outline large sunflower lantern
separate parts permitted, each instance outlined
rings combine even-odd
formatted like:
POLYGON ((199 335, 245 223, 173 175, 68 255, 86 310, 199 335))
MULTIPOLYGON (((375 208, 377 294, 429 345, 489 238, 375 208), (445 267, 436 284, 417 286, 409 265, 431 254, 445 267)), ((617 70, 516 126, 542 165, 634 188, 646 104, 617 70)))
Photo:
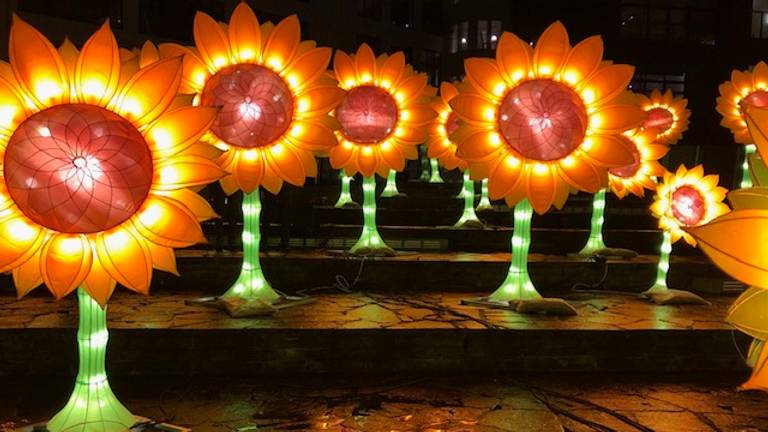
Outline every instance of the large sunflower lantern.
POLYGON ((474 58, 465 61, 467 87, 449 102, 461 122, 454 135, 458 148, 457 155, 468 162, 473 179, 488 178, 490 197, 494 199, 504 198, 514 209, 515 232, 512 238, 512 261, 507 278, 497 290, 488 297, 473 303, 516 308, 521 311, 539 310, 539 305, 546 310, 575 312, 570 306, 563 308, 563 301, 543 301, 528 276, 527 257, 530 241, 530 224, 532 212, 543 213, 553 206, 562 208, 572 188, 594 193, 607 185, 607 169, 633 164, 632 148, 620 137, 623 132, 640 125, 646 115, 635 105, 618 103, 614 100, 625 91, 633 72, 632 66, 602 62, 603 45, 600 36, 592 36, 571 48, 566 29, 557 21, 543 33, 533 49, 527 43, 510 33, 501 35, 496 51, 496 59, 474 58))
POLYGON ((761 61, 750 70, 743 71, 734 69, 731 74, 731 80, 723 83, 718 87, 720 95, 717 99, 716 109, 722 116, 721 125, 729 129, 732 133, 735 142, 744 145, 744 160, 742 166, 742 178, 740 188, 748 188, 753 184, 749 171, 749 162, 750 156, 755 150, 755 146, 746 122, 745 111, 746 107, 754 107, 759 108, 768 107, 768 64, 761 61))
POLYGON ((330 151, 330 163, 334 169, 343 169, 346 175, 363 174, 363 208, 364 224, 361 236, 350 252, 362 255, 393 255, 394 251, 381 238, 376 225, 375 174, 386 178, 390 170, 401 171, 405 168, 405 160, 418 158, 417 145, 426 141, 425 126, 436 116, 428 104, 429 91, 426 74, 416 73, 406 64, 403 52, 376 57, 368 44, 362 44, 353 56, 337 50, 334 57, 334 71, 340 86, 347 92, 343 100, 336 109, 335 116, 341 126, 337 133, 339 144, 330 151))
POLYGON ((482 227, 483 224, 476 215, 474 204, 475 196, 475 182, 471 180, 467 162, 459 158, 456 154, 456 146, 449 137, 458 129, 458 118, 449 105, 450 100, 459 93, 454 84, 443 82, 440 87, 440 94, 433 99, 432 106, 437 116, 428 128, 427 152, 428 157, 438 161, 446 170, 460 169, 463 173, 462 187, 457 197, 463 199, 464 207, 459 219, 453 227, 482 227))
POLYGON ((663 240, 661 246, 656 279, 654 285, 642 294, 661 304, 699 304, 705 301, 690 292, 669 289, 667 285, 667 276, 669 268, 669 259, 673 244, 681 238, 692 246, 696 246, 696 241, 685 229, 706 224, 717 217, 728 212, 730 208, 722 202, 728 190, 718 186, 719 177, 715 175, 704 175, 703 167, 699 165, 689 170, 682 164, 674 173, 665 173, 663 183, 658 185, 654 202, 651 207, 651 211, 659 220, 659 226, 663 232, 663 240))
POLYGON ((683 134, 688 128, 691 111, 686 108, 688 100, 682 97, 676 97, 669 88, 663 93, 655 88, 648 96, 641 94, 637 94, 638 102, 647 115, 642 127, 646 129, 654 129, 657 133, 655 141, 659 144, 668 145, 672 145, 676 143, 681 139, 683 134))
MULTIPOLYGON (((768 350, 765 343, 768 338, 768 320, 765 314, 768 298, 768 257, 765 253, 765 234, 768 230, 768 190, 765 183, 758 183, 757 187, 734 190, 727 195, 734 210, 705 224, 686 229, 689 235, 696 240, 701 250, 725 273, 750 287, 735 302, 728 312, 727 321, 743 332, 754 338, 746 360, 753 371, 748 381, 742 385, 742 389, 756 389, 768 391, 768 350)), ((765 157, 768 150, 768 109, 748 106, 744 109, 745 120, 758 151, 765 157)))
MULTIPOLYGON (((668 147, 657 143, 658 130, 654 129, 637 129, 626 132, 623 136, 627 144, 632 147, 633 163, 622 167, 608 169, 609 190, 621 199, 628 195, 643 197, 646 189, 655 191, 656 185, 656 179, 666 174, 666 170, 658 161, 669 151, 668 147)), ((603 237, 604 216, 606 204, 606 189, 600 189, 593 198, 590 233, 586 245, 578 254, 584 256, 590 256, 601 250, 606 248, 603 237)))
POLYGON ((271 23, 260 24, 249 6, 242 1, 234 10, 228 25, 217 22, 205 13, 198 12, 194 20, 195 49, 173 44, 160 44, 160 56, 185 55, 183 82, 185 91, 195 94, 198 105, 221 108, 204 140, 225 151, 217 163, 230 174, 221 179, 222 188, 229 195, 240 189, 243 193, 243 261, 240 273, 235 282, 218 300, 233 315, 268 313, 278 308, 300 303, 277 293, 269 284, 263 275, 259 258, 261 204, 259 191, 261 187, 274 194, 279 192, 284 182, 299 186, 303 185, 307 176, 314 177, 318 171, 314 154, 326 152, 337 143, 332 130, 333 120, 327 115, 340 100, 343 92, 325 73, 331 54, 330 48, 316 47, 314 41, 300 41, 299 19, 293 14, 276 25, 271 23))
POLYGON ((153 268, 176 273, 173 248, 189 246, 204 240, 199 222, 214 215, 206 201, 185 187, 202 185, 218 179, 224 172, 208 158, 208 145, 197 142, 214 120, 215 108, 176 107, 183 59, 176 57, 139 66, 129 62, 121 69, 120 53, 108 24, 104 24, 79 50, 67 40, 58 51, 42 34, 14 15, 9 42, 10 67, 0 68, 0 150, 3 154, 3 174, 0 178, 0 271, 11 271, 20 297, 42 283, 59 299, 76 290, 80 314, 78 335, 79 367, 74 390, 65 407, 47 423, 47 431, 123 431, 135 424, 135 417, 119 402, 111 390, 104 367, 107 341, 106 304, 117 283, 137 292, 148 294, 153 268))

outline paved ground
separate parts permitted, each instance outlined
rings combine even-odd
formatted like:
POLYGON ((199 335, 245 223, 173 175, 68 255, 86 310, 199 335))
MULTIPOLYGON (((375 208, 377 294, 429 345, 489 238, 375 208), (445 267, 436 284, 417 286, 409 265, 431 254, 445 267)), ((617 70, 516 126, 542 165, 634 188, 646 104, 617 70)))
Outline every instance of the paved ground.
MULTIPOLYGON (((160 379, 112 383, 123 402, 135 413, 193 428, 200 432, 249 431, 359 431, 372 432, 415 431, 444 432, 493 431, 548 432, 565 431, 750 432, 768 430, 768 395, 761 393, 738 393, 733 389, 741 377, 709 377, 706 383, 687 377, 632 377, 551 376, 514 379, 428 378, 384 378, 366 382, 323 381, 312 380, 259 383, 239 380, 180 382, 160 379)), ((0 431, 43 419, 63 403, 68 387, 65 382, 4 383, 14 391, 0 393, 0 431)))

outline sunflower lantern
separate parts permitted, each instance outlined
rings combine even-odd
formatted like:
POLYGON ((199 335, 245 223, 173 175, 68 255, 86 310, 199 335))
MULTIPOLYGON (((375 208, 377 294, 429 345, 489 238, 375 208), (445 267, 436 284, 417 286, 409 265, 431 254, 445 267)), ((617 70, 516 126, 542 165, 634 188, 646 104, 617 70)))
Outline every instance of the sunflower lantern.
POLYGON ((400 52, 376 57, 368 45, 362 44, 353 56, 337 50, 334 59, 334 71, 340 86, 347 92, 334 114, 341 127, 336 132, 340 143, 330 150, 330 163, 334 169, 343 169, 346 175, 363 174, 363 211, 364 225, 360 238, 351 249, 351 253, 363 255, 394 255, 394 251, 382 239, 377 229, 376 220, 375 174, 385 178, 391 170, 402 171, 405 166, 405 159, 417 159, 417 145, 426 141, 424 127, 436 116, 427 103, 429 95, 426 75, 414 72, 410 66, 406 66, 404 54, 400 52))
POLYGON ((592 36, 571 48, 566 30, 560 22, 555 22, 540 37, 534 49, 511 33, 503 33, 497 46, 495 59, 473 58, 465 60, 466 85, 449 103, 461 122, 453 136, 457 145, 457 155, 468 162, 471 176, 475 179, 488 178, 490 199, 504 198, 509 205, 514 207, 514 234, 512 238, 512 260, 507 278, 496 291, 486 298, 468 301, 472 304, 514 308, 521 312, 576 313, 571 306, 559 299, 542 299, 529 278, 527 267, 532 211, 543 214, 551 207, 562 207, 572 189, 595 193, 607 184, 607 169, 633 164, 632 150, 621 137, 622 132, 640 125, 646 116, 637 105, 618 103, 615 99, 625 91, 633 73, 632 66, 602 62, 603 45, 600 36, 592 36))
MULTIPOLYGON (((621 136, 632 149, 633 163, 625 166, 609 169, 608 174, 609 190, 621 199, 630 194, 643 198, 646 189, 655 191, 656 185, 656 178, 665 175, 666 169, 657 161, 669 152, 667 146, 656 143, 658 131, 652 128, 644 129, 639 128, 627 132, 621 136)), ((578 254, 582 256, 590 256, 606 248, 603 237, 604 216, 606 204, 606 188, 599 190, 593 198, 590 233, 586 245, 578 254)))
POLYGON ((121 66, 120 52, 107 22, 79 50, 67 40, 57 51, 43 35, 15 15, 9 37, 10 67, 0 68, 0 147, 3 153, 3 174, 0 178, 0 243, 0 271, 11 271, 20 298, 43 282, 58 299, 76 290, 80 314, 78 334, 79 367, 74 390, 66 406, 47 423, 47 431, 125 431, 137 420, 113 395, 105 370, 105 355, 107 343, 106 304, 118 282, 130 290, 148 295, 153 268, 176 273, 173 248, 189 246, 204 240, 199 222, 213 216, 211 208, 201 197, 186 188, 216 181, 224 172, 208 158, 208 146, 197 142, 213 121, 217 109, 180 106, 177 96, 181 78, 182 58, 176 57, 139 66, 132 59, 121 66))
POLYGON ((175 44, 160 44, 160 56, 186 55, 182 79, 184 91, 194 94, 198 105, 220 108, 208 134, 203 139, 226 152, 217 161, 228 174, 220 180, 223 190, 230 195, 240 189, 243 193, 243 261, 240 274, 232 286, 211 304, 225 307, 234 316, 270 313, 277 309, 303 303, 309 299, 284 296, 276 292, 264 277, 259 259, 261 202, 259 191, 261 187, 274 194, 279 192, 284 182, 299 186, 303 185, 307 176, 315 176, 318 171, 314 154, 326 152, 337 143, 332 130, 333 120, 327 115, 340 100, 343 92, 325 73, 331 52, 329 48, 317 47, 313 41, 300 41, 299 19, 293 14, 276 25, 268 22, 260 25, 254 13, 244 1, 234 9, 228 25, 217 22, 205 13, 197 12, 194 21, 195 49, 175 44))
POLYGON ((463 173, 462 187, 457 197, 463 199, 464 207, 459 219, 453 226, 459 228, 465 227, 482 228, 484 225, 476 215, 474 204, 475 198, 475 186, 468 169, 468 164, 456 155, 456 146, 449 137, 458 129, 458 117, 453 113, 449 104, 450 100, 458 94, 456 87, 451 83, 443 82, 440 87, 440 94, 434 98, 432 105, 433 110, 438 114, 435 120, 429 125, 428 132, 427 149, 429 158, 437 160, 446 170, 460 169, 463 173))
POLYGON ((691 111, 686 108, 688 100, 682 97, 675 96, 669 88, 663 93, 655 88, 648 96, 641 94, 637 94, 638 102, 643 110, 648 114, 642 126, 645 129, 652 129, 656 131, 655 143, 666 145, 672 145, 677 143, 681 139, 683 134, 688 128, 691 111))
POLYGON ((723 83, 718 87, 720 95, 717 99, 716 109, 722 116, 721 125, 729 129, 733 135, 735 142, 744 145, 744 158, 742 166, 742 179, 739 188, 749 188, 752 184, 749 169, 749 156, 755 152, 755 145, 748 128, 745 113, 746 107, 768 107, 768 64, 761 61, 750 71, 733 70, 731 74, 731 80, 723 83))
MULTIPOLYGON (((737 299, 728 312, 727 321, 743 332, 754 338, 747 357, 748 364, 754 370, 748 381, 742 385, 742 389, 756 389, 768 391, 768 350, 765 343, 768 338, 768 318, 765 314, 768 297, 768 256, 764 253, 766 241, 765 234, 768 230, 768 190, 763 183, 758 183, 758 187, 735 190, 728 193, 728 198, 734 210, 705 224, 685 229, 690 236, 697 241, 700 249, 725 273, 750 287, 737 299)), ((744 115, 749 135, 753 138, 758 152, 765 156, 768 149, 768 109, 745 106, 744 115)))
POLYGON ((663 240, 661 245, 656 280, 653 286, 642 294, 660 304, 707 304, 703 299, 689 292, 669 289, 667 285, 667 276, 669 268, 669 259, 673 244, 681 238, 692 246, 696 246, 696 241, 685 229, 706 224, 717 217, 728 212, 730 208, 722 202, 726 195, 727 189, 718 186, 718 175, 704 175, 703 167, 699 165, 689 170, 682 164, 674 174, 665 173, 663 183, 658 185, 655 199, 651 207, 652 214, 659 219, 659 226, 663 231, 663 240))

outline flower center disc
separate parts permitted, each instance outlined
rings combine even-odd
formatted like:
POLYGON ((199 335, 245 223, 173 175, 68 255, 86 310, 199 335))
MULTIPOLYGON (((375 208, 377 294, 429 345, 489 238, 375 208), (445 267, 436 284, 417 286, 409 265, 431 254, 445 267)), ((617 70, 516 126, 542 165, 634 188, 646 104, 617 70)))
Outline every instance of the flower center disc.
POLYGON ((453 112, 451 112, 447 118, 445 124, 446 134, 449 136, 455 132, 458 127, 458 116, 453 112))
POLYGON ((348 139, 360 143, 373 143, 381 141, 390 135, 397 122, 398 115, 396 103, 386 90, 373 86, 360 86, 350 90, 336 110, 336 118, 341 124, 343 133, 348 139))
POLYGON ((211 128, 212 132, 226 143, 245 148, 261 147, 273 143, 287 131, 292 121, 293 113, 293 97, 291 91, 281 77, 263 66, 252 64, 237 64, 223 68, 210 78, 206 84, 201 95, 201 104, 205 106, 217 106, 221 108, 211 128))
POLYGON ((655 128, 659 133, 663 133, 670 129, 674 121, 674 115, 668 110, 661 107, 656 107, 648 111, 646 119, 643 124, 644 128, 655 128))
POLYGON ((10 196, 24 214, 38 224, 59 232, 72 233, 91 233, 103 231, 119 225, 137 212, 148 195, 153 177, 152 157, 147 143, 137 129, 127 120, 112 112, 97 106, 82 104, 66 104, 52 107, 37 113, 25 120, 11 136, 5 153, 3 171, 10 196))
POLYGON ((756 90, 749 94, 741 100, 741 103, 744 103, 753 107, 757 107, 759 108, 768 106, 768 92, 763 90, 756 90))
POLYGON ((561 159, 567 156, 580 146, 585 136, 587 125, 586 109, 579 95, 565 85, 549 79, 538 79, 520 83, 506 95, 499 108, 498 121, 501 133, 510 147, 526 158, 541 161, 549 161, 561 159))
POLYGON ((704 218, 706 211, 706 203, 704 198, 698 190, 690 186, 681 186, 672 193, 672 212, 675 218, 682 224, 686 226, 694 226, 700 223, 704 218))
POLYGON ((641 157, 638 149, 636 144, 630 139, 623 136, 620 136, 621 139, 631 147, 632 151, 633 163, 625 166, 608 169, 610 174, 618 177, 627 179, 634 177, 640 168, 641 164, 641 157))

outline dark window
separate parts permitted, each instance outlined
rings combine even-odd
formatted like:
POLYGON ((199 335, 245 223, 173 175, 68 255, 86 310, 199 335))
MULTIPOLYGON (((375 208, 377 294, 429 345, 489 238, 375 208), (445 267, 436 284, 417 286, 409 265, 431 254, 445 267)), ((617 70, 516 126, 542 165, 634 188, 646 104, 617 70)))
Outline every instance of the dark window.
POLYGON ((19 11, 32 13, 79 21, 99 24, 106 19, 110 19, 110 25, 115 28, 122 28, 122 0, 24 0, 18 2, 18 7, 19 11))
POLYGON ((647 94, 656 89, 663 92, 669 89, 677 96, 685 96, 685 73, 677 74, 640 73, 635 73, 632 81, 629 87, 633 92, 647 94))
POLYGON ((202 11, 219 21, 225 21, 225 8, 222 0, 166 0, 162 1, 148 0, 140 0, 139 5, 140 33, 155 35, 165 38, 187 41, 192 41, 192 25, 196 11, 202 11))
POLYGON ((406 28, 410 28, 413 24, 412 19, 412 7, 413 3, 409 0, 392 0, 392 6, 391 17, 392 23, 406 28))
POLYGON ((445 30, 443 23, 443 4, 442 0, 424 0, 422 4, 421 16, 422 30, 429 33, 443 35, 445 30))
POLYGON ((440 56, 439 52, 428 50, 419 50, 415 59, 414 60, 414 66, 416 70, 427 73, 429 84, 435 87, 438 87, 440 83, 439 68, 440 70, 440 56))
POLYGON ((382 0, 357 0, 357 14, 360 16, 369 18, 377 21, 381 20, 382 16, 382 0))
POLYGON ((501 34, 501 21, 495 20, 486 21, 486 20, 477 21, 477 37, 476 46, 480 49, 495 49, 498 39, 501 34))
POLYGON ((672 0, 668 1, 656 0, 625 0, 621 6, 621 31, 624 36, 635 39, 640 39, 663 43, 694 43, 706 45, 714 45, 716 21, 713 0, 698 1, 694 0, 672 0))
POLYGON ((752 3, 751 37, 758 39, 768 39, 768 0, 753 0, 752 3))

